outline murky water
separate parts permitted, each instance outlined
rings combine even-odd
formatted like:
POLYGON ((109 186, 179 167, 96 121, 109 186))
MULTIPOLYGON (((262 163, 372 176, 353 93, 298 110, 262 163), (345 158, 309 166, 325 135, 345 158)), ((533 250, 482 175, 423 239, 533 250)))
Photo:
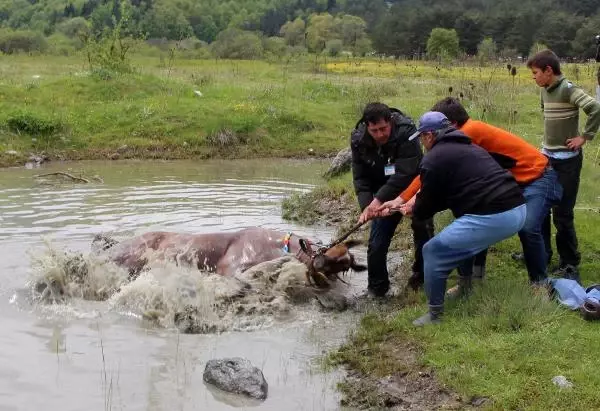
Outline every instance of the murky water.
MULTIPOLYGON (((339 397, 334 388, 340 375, 323 372, 316 359, 324 351, 339 344, 357 320, 352 313, 323 313, 309 305, 294 308, 284 317, 267 315, 251 327, 232 328, 221 333, 194 335, 181 334, 172 328, 152 325, 126 310, 117 309, 107 301, 68 300, 66 304, 50 305, 31 304, 26 284, 35 274, 37 261, 48 257, 48 243, 52 249, 88 253, 92 236, 100 232, 110 232, 121 238, 153 230, 163 230, 202 233, 237 229, 250 226, 264 226, 328 241, 332 234, 328 229, 297 226, 283 221, 280 215, 280 201, 295 192, 310 190, 327 164, 318 162, 258 160, 254 161, 90 162, 54 164, 38 169, 0 169, 0 308, 3 328, 0 337, 0 410, 223 410, 253 408, 263 410, 337 410, 339 397), (244 401, 206 386, 201 379, 207 359, 231 356, 245 357, 262 369, 269 384, 269 397, 263 402, 244 401), (34 175, 59 171, 85 177, 100 176, 104 181, 76 185, 50 176, 46 182, 34 175)), ((364 274, 350 274, 348 293, 364 288, 364 274)), ((191 273, 183 271, 178 281, 191 273)))

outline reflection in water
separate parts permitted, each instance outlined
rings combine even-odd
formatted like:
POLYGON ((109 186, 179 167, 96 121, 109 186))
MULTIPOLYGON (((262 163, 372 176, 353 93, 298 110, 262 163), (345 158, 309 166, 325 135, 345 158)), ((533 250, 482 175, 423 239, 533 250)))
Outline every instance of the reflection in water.
MULTIPOLYGON (((153 230, 188 232, 206 232, 232 230, 250 226, 263 226, 297 233, 326 241, 332 237, 329 230, 291 225, 280 218, 280 201, 292 193, 310 190, 327 164, 314 162, 260 160, 256 161, 88 162, 50 165, 42 170, 0 169, 0 246, 4 252, 0 264, 0 310, 3 314, 3 332, 0 336, 0 382, 0 410, 42 409, 63 411, 89 409, 166 410, 225 410, 250 408, 264 410, 336 410, 338 397, 334 390, 336 375, 321 373, 313 360, 316 355, 340 342, 355 321, 351 314, 323 314, 310 307, 299 308, 292 317, 269 328, 246 332, 231 331, 210 335, 180 335, 169 329, 160 329, 127 311, 111 310, 108 303, 74 299, 65 304, 37 307, 28 304, 28 294, 22 290, 32 272, 32 257, 42 255, 45 238, 56 248, 88 253, 93 234, 106 231, 122 237, 153 230), (206 360, 226 356, 243 356, 262 369, 269 384, 269 398, 262 403, 240 402, 238 397, 208 389, 201 379, 206 360), (32 176, 53 171, 67 171, 72 174, 99 175, 105 182, 76 185, 71 183, 47 184, 32 176)), ((363 276, 351 275, 352 290, 363 287, 363 276)))

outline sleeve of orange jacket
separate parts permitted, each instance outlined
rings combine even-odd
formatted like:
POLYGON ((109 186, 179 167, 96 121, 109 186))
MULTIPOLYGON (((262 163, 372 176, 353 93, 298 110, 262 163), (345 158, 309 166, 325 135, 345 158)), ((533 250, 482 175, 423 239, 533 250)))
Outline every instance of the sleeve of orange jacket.
POLYGON ((400 195, 400 196, 404 202, 408 201, 419 191, 421 187, 421 183, 420 176, 417 176, 411 183, 400 195))

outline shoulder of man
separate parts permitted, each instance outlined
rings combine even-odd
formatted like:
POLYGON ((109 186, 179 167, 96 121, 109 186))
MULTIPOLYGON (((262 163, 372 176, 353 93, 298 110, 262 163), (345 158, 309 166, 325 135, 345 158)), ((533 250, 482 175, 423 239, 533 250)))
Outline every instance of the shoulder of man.
POLYGON ((395 137, 398 141, 403 142, 409 138, 417 129, 417 128, 412 118, 397 109, 393 109, 392 117, 393 129, 393 133, 395 137))
POLYGON ((404 113, 400 110, 396 108, 391 108, 392 112, 392 120, 395 125, 406 125, 416 127, 414 122, 412 118, 404 113))
POLYGON ((359 121, 354 128, 351 133, 350 140, 351 145, 356 147, 359 146, 366 132, 366 125, 363 121, 359 121))
POLYGON ((569 80, 565 78, 564 83, 563 81, 562 88, 563 94, 567 95, 571 95, 574 91, 582 90, 581 87, 569 80))

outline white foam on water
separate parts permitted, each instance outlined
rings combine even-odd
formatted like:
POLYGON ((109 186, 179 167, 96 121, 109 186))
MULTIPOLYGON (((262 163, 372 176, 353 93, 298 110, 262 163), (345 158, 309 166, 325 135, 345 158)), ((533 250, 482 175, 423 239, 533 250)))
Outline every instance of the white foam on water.
POLYGON ((130 282, 128 271, 95 254, 84 255, 61 249, 46 239, 44 252, 31 253, 32 278, 29 284, 34 299, 44 313, 62 317, 93 318, 108 312, 114 312, 126 317, 148 321, 160 327, 167 328, 177 327, 184 332, 195 333, 216 333, 231 330, 256 330, 270 327, 279 319, 289 319, 292 315, 292 300, 298 302, 297 294, 305 292, 305 266, 293 259, 285 261, 286 268, 282 269, 282 263, 265 263, 256 270, 248 271, 235 278, 200 271, 194 267, 179 264, 161 254, 145 254, 149 262, 139 276, 130 282), (82 301, 99 301, 90 312, 90 304, 82 304, 82 301))

